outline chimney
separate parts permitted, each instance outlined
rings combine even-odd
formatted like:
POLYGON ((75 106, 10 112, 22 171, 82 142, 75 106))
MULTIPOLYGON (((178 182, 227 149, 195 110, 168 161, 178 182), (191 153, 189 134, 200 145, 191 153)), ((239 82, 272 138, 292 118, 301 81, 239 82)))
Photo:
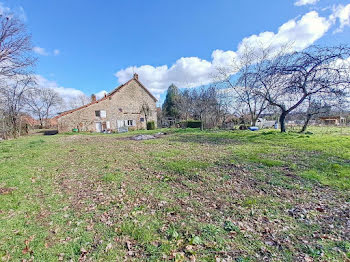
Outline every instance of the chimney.
POLYGON ((96 96, 97 95, 93 94, 91 96, 91 102, 95 102, 96 100, 96 96))
POLYGON ((138 80, 138 74, 136 73, 134 73, 133 78, 137 80, 138 80))

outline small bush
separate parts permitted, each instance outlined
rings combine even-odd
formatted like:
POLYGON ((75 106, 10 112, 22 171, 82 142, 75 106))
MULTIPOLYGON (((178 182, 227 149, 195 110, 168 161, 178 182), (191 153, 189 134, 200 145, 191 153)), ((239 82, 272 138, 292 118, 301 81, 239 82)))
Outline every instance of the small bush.
POLYGON ((224 230, 228 232, 240 232, 240 228, 230 221, 225 221, 224 224, 224 230))
POLYGON ((154 121, 151 121, 147 122, 147 130, 155 130, 155 122, 154 121))

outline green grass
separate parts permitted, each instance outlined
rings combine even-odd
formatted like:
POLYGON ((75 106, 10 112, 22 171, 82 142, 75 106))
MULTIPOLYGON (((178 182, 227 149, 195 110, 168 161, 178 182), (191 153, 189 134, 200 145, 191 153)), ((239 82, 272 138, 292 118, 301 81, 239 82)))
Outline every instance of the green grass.
POLYGON ((327 261, 343 261, 350 256, 350 243, 347 238, 347 222, 350 205, 350 128, 323 128, 311 127, 309 135, 292 132, 282 134, 274 130, 251 131, 202 131, 195 129, 176 129, 135 131, 123 134, 81 134, 73 133, 50 136, 33 136, 0 142, 0 258, 4 261, 32 260, 37 261, 77 260, 110 261, 134 260, 139 261, 186 260, 194 257, 199 261, 212 261, 216 258, 231 258, 236 261, 302 261, 308 258, 327 261), (161 138, 145 141, 133 141, 124 138, 140 133, 153 134, 161 131, 169 134, 161 138))
POLYGON ((102 176, 102 180, 108 183, 115 183, 119 185, 121 185, 121 184, 123 181, 125 174, 124 174, 119 171, 112 173, 107 173, 102 176))
POLYGON ((164 169, 175 172, 180 174, 184 174, 192 172, 195 172, 196 170, 208 167, 209 165, 207 162, 190 160, 172 160, 174 161, 164 162, 163 168, 164 166, 164 169))

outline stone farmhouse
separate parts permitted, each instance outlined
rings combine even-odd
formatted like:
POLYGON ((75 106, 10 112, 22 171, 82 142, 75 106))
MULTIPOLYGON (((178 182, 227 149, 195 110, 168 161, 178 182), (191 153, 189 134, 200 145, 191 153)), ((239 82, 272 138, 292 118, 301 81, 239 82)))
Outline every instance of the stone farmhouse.
POLYGON ((99 100, 93 95, 90 103, 75 109, 64 112, 57 116, 58 128, 58 132, 68 132, 77 129, 80 131, 101 132, 105 132, 125 130, 126 126, 129 129, 146 129, 146 121, 154 121, 157 126, 156 104, 157 100, 138 79, 138 75, 134 74, 133 78, 121 85, 111 92, 99 100))

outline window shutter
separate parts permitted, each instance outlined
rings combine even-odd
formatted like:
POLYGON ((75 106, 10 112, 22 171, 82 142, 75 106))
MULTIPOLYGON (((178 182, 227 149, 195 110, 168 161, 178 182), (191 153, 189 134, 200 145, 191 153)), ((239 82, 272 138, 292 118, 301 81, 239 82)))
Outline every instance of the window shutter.
POLYGON ((106 123, 106 128, 109 129, 110 129, 110 122, 108 120, 106 123))
POLYGON ((106 116, 106 111, 102 110, 100 112, 102 118, 105 118, 106 116))

